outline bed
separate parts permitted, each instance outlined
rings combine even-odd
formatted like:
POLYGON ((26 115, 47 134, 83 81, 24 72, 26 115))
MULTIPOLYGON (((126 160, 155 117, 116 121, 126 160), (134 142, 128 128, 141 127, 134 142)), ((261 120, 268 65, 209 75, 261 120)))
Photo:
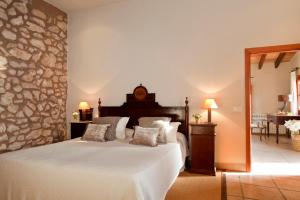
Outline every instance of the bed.
POLYGON ((176 179, 181 169, 184 165, 185 154, 187 147, 186 141, 188 113, 188 103, 186 100, 186 106, 180 107, 163 107, 155 102, 155 95, 147 93, 143 99, 131 98, 134 93, 127 95, 127 102, 119 107, 102 107, 99 100, 99 116, 130 116, 130 120, 127 127, 130 128, 136 124, 136 120, 142 116, 169 116, 175 121, 181 121, 183 125, 179 126, 178 143, 171 143, 160 145, 156 147, 150 147, 130 144, 125 140, 116 140, 109 142, 98 142, 84 141, 79 138, 58 143, 4 154, 0 155, 0 199, 6 200, 80 200, 84 199, 93 200, 133 200, 137 199, 146 200, 159 200, 164 198, 168 190, 176 179))

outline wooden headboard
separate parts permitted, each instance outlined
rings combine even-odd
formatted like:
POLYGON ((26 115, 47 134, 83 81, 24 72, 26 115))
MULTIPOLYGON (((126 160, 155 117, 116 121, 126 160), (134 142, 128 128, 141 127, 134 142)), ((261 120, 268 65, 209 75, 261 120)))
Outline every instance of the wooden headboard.
POLYGON ((126 128, 133 128, 133 126, 138 125, 138 119, 141 117, 169 117, 172 119, 171 121, 181 122, 178 131, 184 134, 188 139, 189 127, 189 112, 188 99, 186 96, 185 106, 177 106, 167 107, 159 105, 155 100, 155 93, 148 93, 147 89, 141 85, 134 89, 133 94, 127 94, 126 102, 120 106, 103 106, 102 107, 100 97, 98 103, 98 112, 100 117, 109 116, 115 116, 130 117, 129 121, 126 128))

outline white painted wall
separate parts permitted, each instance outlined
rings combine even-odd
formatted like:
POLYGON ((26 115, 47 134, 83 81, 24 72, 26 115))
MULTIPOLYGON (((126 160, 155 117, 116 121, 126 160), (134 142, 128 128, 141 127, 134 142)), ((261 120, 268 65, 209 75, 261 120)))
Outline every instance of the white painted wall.
MULTIPOLYGON (((287 63, 282 63, 276 70, 274 67, 274 63, 265 63, 261 70, 258 69, 257 65, 252 65, 252 97, 252 112, 256 114, 277 113, 279 109, 283 104, 278 102, 278 95, 290 95, 290 72, 292 68, 291 63, 289 62, 287 63)), ((288 105, 286 111, 290 111, 288 105)))
POLYGON ((223 1, 209 0, 129 0, 118 3, 92 9, 69 13, 69 68, 68 115, 71 119, 71 112, 77 109, 79 101, 84 100, 90 102, 96 109, 97 103, 97 98, 101 97, 104 105, 121 105, 125 100, 125 94, 131 92, 138 84, 143 83, 149 91, 157 93, 157 101, 163 105, 183 105, 186 95, 190 98, 191 114, 200 111, 200 105, 205 97, 216 97, 220 108, 213 113, 213 121, 218 123, 216 143, 216 159, 219 166, 231 169, 244 169, 245 157, 244 69, 244 49, 250 47, 294 43, 300 42, 300 21, 300 0, 254 0, 250 1, 232 0, 223 1))

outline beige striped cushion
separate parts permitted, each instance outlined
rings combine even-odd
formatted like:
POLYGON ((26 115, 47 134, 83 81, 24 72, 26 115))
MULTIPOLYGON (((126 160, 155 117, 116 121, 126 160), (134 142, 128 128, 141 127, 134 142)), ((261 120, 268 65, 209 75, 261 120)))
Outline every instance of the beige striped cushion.
POLYGON ((85 132, 85 133, 82 138, 84 140, 90 141, 94 141, 105 142, 105 134, 107 130, 110 125, 111 124, 89 124, 85 132))
POLYGON ((135 131, 133 139, 130 142, 130 144, 140 145, 153 146, 151 147, 157 146, 157 139, 159 132, 159 128, 145 128, 137 126, 135 126, 135 131))

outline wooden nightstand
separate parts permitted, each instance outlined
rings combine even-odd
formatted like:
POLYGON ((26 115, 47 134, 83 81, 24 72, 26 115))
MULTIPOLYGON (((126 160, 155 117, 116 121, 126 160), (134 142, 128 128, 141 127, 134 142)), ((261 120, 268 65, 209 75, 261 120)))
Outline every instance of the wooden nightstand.
POLYGON ((191 138, 190 136, 191 142, 191 172, 194 172, 203 174, 214 175, 216 174, 215 163, 215 130, 216 124, 210 123, 199 123, 197 124, 190 124, 191 126, 191 138))
POLYGON ((71 139, 77 138, 78 137, 82 137, 85 132, 86 129, 88 124, 92 122, 90 121, 81 121, 79 122, 71 122, 71 139))

